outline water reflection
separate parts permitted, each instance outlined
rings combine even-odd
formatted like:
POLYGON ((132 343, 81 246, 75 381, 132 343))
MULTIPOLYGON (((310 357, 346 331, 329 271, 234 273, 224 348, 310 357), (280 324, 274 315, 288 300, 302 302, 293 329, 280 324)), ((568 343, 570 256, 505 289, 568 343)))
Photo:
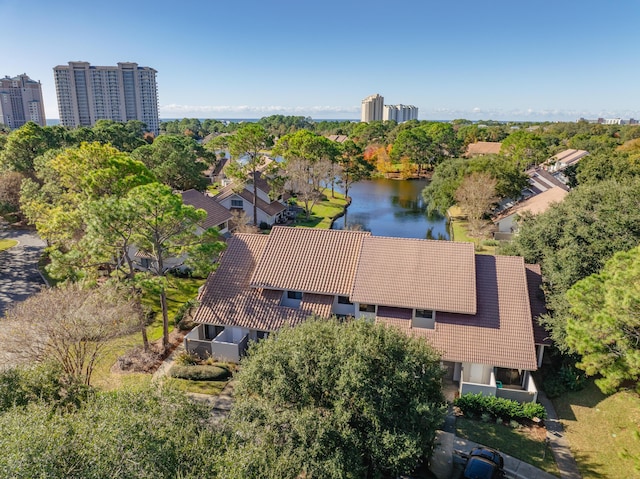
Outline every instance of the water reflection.
MULTIPOLYGON (((348 193, 352 198, 352 205, 347 209, 346 219, 348 227, 370 231, 376 236, 404 237, 430 239, 449 239, 445 219, 439 215, 428 215, 421 194, 422 190, 428 182, 424 180, 397 180, 377 179, 353 184, 348 193)), ((345 229, 345 216, 334 222, 333 229, 345 229)))

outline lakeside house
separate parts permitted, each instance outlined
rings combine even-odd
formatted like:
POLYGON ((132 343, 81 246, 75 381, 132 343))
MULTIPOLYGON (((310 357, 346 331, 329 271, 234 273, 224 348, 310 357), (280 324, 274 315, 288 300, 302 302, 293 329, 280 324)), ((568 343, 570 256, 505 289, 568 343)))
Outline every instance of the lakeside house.
POLYGON ((502 143, 500 142, 491 142, 479 141, 474 143, 470 143, 467 147, 464 156, 468 158, 479 156, 495 154, 499 154, 501 149, 502 143))
MULTIPOLYGON (((222 188, 219 192, 213 199, 222 206, 232 212, 244 212, 246 216, 247 220, 253 221, 254 188, 252 180, 248 180, 245 184, 238 188, 237 184, 233 182, 222 188)), ((287 208, 284 203, 278 200, 272 200, 269 195, 271 190, 269 185, 261 173, 257 173, 256 184, 257 188, 257 198, 256 202, 257 210, 257 224, 265 223, 270 226, 280 222, 284 221, 287 208)))
POLYGON ((440 352, 447 379, 457 382, 460 394, 475 392, 523 401, 536 401, 537 390, 530 372, 540 367, 547 339, 535 320, 544 310, 539 266, 525 264, 522 257, 476 255, 471 243, 380 237, 374 237, 368 232, 311 229, 275 226, 269 235, 237 234, 231 238, 217 270, 207 281, 199 297, 200 304, 193 318, 198 325, 185 338, 186 349, 197 354, 238 362, 251 340, 259 340, 287 325, 295 326, 311 316, 344 318, 353 317, 386 325, 423 339, 440 352))
POLYGON ((566 189, 559 186, 554 186, 544 191, 528 198, 503 211, 498 215, 493 218, 493 222, 496 227, 494 234, 494 238, 500 240, 510 240, 513 235, 517 233, 518 229, 518 220, 525 214, 535 215, 543 213, 549 209, 553 204, 562 202, 568 193, 566 189))

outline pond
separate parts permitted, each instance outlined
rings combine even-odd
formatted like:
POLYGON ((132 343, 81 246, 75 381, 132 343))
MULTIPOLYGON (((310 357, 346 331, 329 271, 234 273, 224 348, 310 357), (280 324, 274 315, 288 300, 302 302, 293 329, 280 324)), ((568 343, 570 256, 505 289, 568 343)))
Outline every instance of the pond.
POLYGON ((428 184, 428 180, 407 180, 375 179, 356 183, 349 189, 349 195, 352 199, 352 203, 347 209, 345 216, 337 219, 332 226, 333 229, 345 229, 345 222, 349 228, 359 228, 366 231, 370 231, 374 236, 381 236, 449 240, 446 219, 439 215, 428 215, 421 194, 422 190, 428 184))

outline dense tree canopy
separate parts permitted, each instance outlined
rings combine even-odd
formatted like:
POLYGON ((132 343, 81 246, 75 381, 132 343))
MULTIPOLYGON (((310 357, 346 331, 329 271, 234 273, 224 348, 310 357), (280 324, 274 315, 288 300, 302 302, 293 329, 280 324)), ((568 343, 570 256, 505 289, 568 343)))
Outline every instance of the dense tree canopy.
POLYGON ((334 163, 338 161, 341 151, 337 144, 329 139, 306 130, 298 130, 279 139, 274 148, 274 153, 282 155, 285 160, 281 166, 282 174, 285 178, 285 188, 293 193, 302 203, 308 220, 314 205, 322 196, 322 186, 333 182, 335 176, 334 163))
POLYGON ((569 289, 567 296, 572 311, 567 322, 567 343, 571 351, 580 354, 581 359, 577 366, 585 370, 586 374, 603 376, 595 381, 604 393, 612 393, 625 381, 632 381, 637 384, 640 379, 640 248, 635 248, 630 251, 616 253, 605 265, 601 272, 580 280, 569 289))
POLYGON ((254 197, 253 206, 253 225, 257 226, 257 193, 258 184, 257 186, 258 173, 261 167, 265 164, 266 160, 264 153, 265 148, 271 144, 271 138, 266 130, 261 124, 247 123, 237 130, 235 134, 225 138, 232 156, 233 161, 227 170, 227 174, 233 178, 239 188, 242 188, 249 180, 252 184, 252 188, 254 197))
POLYGON ((3 452, 0 458, 0 476, 8 478, 62 478, 107 479, 116 478, 139 479, 158 478, 162 479, 215 477, 215 465, 221 444, 221 435, 208 426, 208 410, 194 404, 180 393, 154 388, 143 388, 135 391, 100 392, 90 396, 74 410, 59 410, 53 402, 33 401, 22 407, 13 407, 0 414, 0 446, 3 452))
POLYGON ((551 332, 551 337, 560 349, 567 350, 566 323, 569 313, 565 294, 576 282, 601 270, 607 260, 617 252, 628 250, 640 244, 640 178, 623 181, 610 180, 591 185, 584 185, 571 192, 562 203, 553 206, 544 213, 533 217, 523 217, 519 227, 519 233, 505 251, 523 256, 527 262, 541 264, 547 296, 547 303, 552 313, 544 321, 551 332))
POLYGON ((480 173, 487 173, 496 180, 495 194, 500 198, 519 198, 522 190, 528 183, 527 177, 509 160, 499 155, 488 155, 469 159, 454 159, 446 161, 437 166, 431 181, 424 190, 423 195, 429 211, 437 211, 444 215, 448 209, 455 204, 455 193, 465 177, 475 172, 480 173))
POLYGON ((361 321, 339 322, 322 320, 311 320, 291 329, 286 329, 253 346, 237 379, 236 403, 227 424, 233 443, 224 462, 223 476, 231 478, 259 477, 280 478, 314 477, 319 478, 363 478, 393 477, 410 471, 432 452, 436 430, 443 418, 444 399, 441 390, 441 368, 437 354, 422 340, 408 337, 393 329, 361 321))
POLYGON ((201 190, 205 188, 208 181, 203 173, 211 162, 210 153, 206 150, 193 139, 185 136, 178 136, 162 135, 151 144, 142 146, 133 151, 131 156, 135 159, 141 161, 155 176, 158 181, 178 190, 196 189, 201 190))

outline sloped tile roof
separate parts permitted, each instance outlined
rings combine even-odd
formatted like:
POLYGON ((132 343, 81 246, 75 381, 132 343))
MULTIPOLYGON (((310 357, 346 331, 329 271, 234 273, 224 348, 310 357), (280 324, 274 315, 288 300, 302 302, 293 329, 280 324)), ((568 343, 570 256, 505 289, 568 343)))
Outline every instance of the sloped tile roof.
POLYGON ((314 314, 320 317, 327 318, 331 316, 332 312, 332 307, 334 299, 334 296, 309 293, 304 293, 301 303, 300 308, 313 311, 314 314))
POLYGON ((540 265, 536 264, 525 264, 531 310, 535 343, 537 345, 552 345, 549 334, 542 325, 539 324, 538 319, 541 315, 547 312, 544 295, 542 288, 542 278, 540 265))
POLYGON ((554 171, 559 171, 568 167, 578 162, 585 156, 590 154, 584 150, 568 149, 558 153, 547 160, 544 164, 549 164, 554 171))
POLYGON ((231 212, 210 197, 203 194, 193 189, 191 189, 186 191, 182 192, 183 203, 189 205, 193 206, 198 209, 202 209, 207 212, 207 216, 200 226, 201 226, 205 229, 212 227, 216 227, 233 218, 231 212))
POLYGON ((446 361, 478 363, 508 368, 531 370, 537 369, 527 283, 523 259, 519 257, 491 256, 477 255, 475 259, 478 290, 478 313, 472 316, 459 314, 436 312, 436 329, 411 328, 411 322, 406 312, 404 318, 397 311, 392 316, 385 310, 379 312, 376 322, 399 328, 409 334, 426 339, 436 350, 440 351, 446 361))
POLYGON ((516 204, 512 207, 502 212, 493 220, 496 222, 501 220, 514 214, 520 214, 527 212, 536 215, 545 212, 554 203, 558 203, 562 202, 568 193, 565 189, 555 186, 552 187, 544 191, 516 204))
POLYGON ((266 331, 275 331, 286 324, 293 325, 298 324, 310 316, 314 311, 302 309, 297 310, 280 306, 278 301, 282 293, 249 288, 249 280, 259 258, 267 243, 268 236, 256 234, 237 234, 230 239, 226 250, 222 257, 217 271, 210 276, 200 297, 200 304, 194 316, 194 322, 241 327, 266 331))
POLYGON ((367 232, 344 231, 338 230, 325 230, 276 226, 271 231, 267 245, 260 258, 260 266, 254 273, 251 283, 251 287, 286 290, 294 290, 312 293, 349 296, 363 238, 371 235, 367 232))
POLYGON ((499 154, 500 152, 502 143, 498 142, 491 142, 480 141, 473 143, 469 144, 466 151, 465 156, 469 157, 482 155, 495 154, 499 154))
MULTIPOLYGON (((252 192, 247 188, 253 188, 252 184, 245 186, 244 189, 239 192, 234 191, 232 185, 229 185, 222 189, 214 198, 215 201, 219 202, 235 194, 243 198, 252 205, 254 196, 252 192)), ((257 208, 270 216, 273 216, 285 210, 286 208, 282 203, 275 201, 268 203, 258 197, 257 204, 257 208)))
POLYGON ((424 338, 449 361, 478 363, 518 369, 536 370, 533 316, 537 316, 544 308, 543 299, 534 293, 541 280, 538 266, 525 264, 521 257, 487 256, 473 255, 450 241, 432 246, 429 241, 371 237, 367 232, 357 232, 275 227, 270 235, 240 234, 232 238, 216 272, 207 281, 195 318, 197 322, 273 331, 286 324, 295 325, 314 314, 324 317, 330 316, 333 295, 348 295, 348 290, 361 274, 360 268, 368 265, 372 258, 360 258, 378 252, 382 273, 371 272, 377 277, 366 279, 374 288, 377 280, 394 290, 400 275, 412 279, 411 288, 419 293, 422 288, 434 288, 432 284, 423 285, 425 269, 405 262, 410 258, 419 266, 425 266, 434 248, 443 256, 439 259, 445 266, 430 262, 431 271, 444 270, 447 264, 455 274, 450 278, 445 275, 440 279, 449 285, 435 290, 440 294, 462 298, 465 303, 472 295, 475 302, 474 314, 436 311, 436 329, 411 328, 412 306, 394 307, 382 296, 368 303, 378 305, 377 322, 400 328, 408 334, 424 338), (280 306, 281 290, 304 291, 300 309, 280 306), (468 257, 473 266, 458 263, 459 256, 468 257), (268 284, 256 282, 256 278, 272 281, 268 284), (464 286, 473 288, 473 295, 463 290, 464 286), (469 270, 476 281, 468 282, 469 270))
POLYGON ((476 313, 476 282, 473 244, 454 242, 398 238, 376 237, 371 236, 363 239, 362 248, 350 300, 361 303, 375 304, 471 314, 476 313))

